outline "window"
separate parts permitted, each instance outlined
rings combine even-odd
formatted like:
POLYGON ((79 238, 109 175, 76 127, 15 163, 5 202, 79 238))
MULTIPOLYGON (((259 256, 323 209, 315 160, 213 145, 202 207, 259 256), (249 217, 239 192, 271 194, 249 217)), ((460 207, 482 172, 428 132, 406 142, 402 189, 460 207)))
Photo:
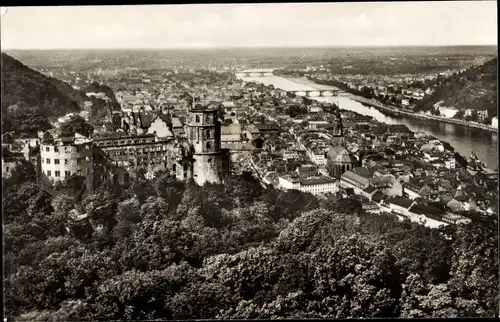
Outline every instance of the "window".
POLYGON ((207 130, 206 132, 206 136, 209 140, 211 138, 211 134, 210 130, 207 130))
POLYGON ((51 172, 49 169, 47 172, 47 176, 50 177, 51 176, 51 172))
POLYGON ((86 174, 89 175, 90 173, 90 168, 86 168, 86 174))
POLYGON ((176 172, 176 164, 173 164, 173 172, 176 172))
POLYGON ((55 171, 55 177, 60 177, 60 171, 55 171))
POLYGON ((198 115, 196 115, 195 120, 197 123, 201 120, 200 119, 198 115))
POLYGON ((54 164, 58 165, 59 163, 60 165, 59 159, 54 159, 54 164))
POLYGON ((50 159, 48 158, 46 158, 46 163, 49 164, 50 164, 50 159))
POLYGON ((88 163, 90 160, 90 159, 87 155, 86 160, 88 163))
POLYGON ((71 176, 71 172, 69 171, 65 171, 65 176, 67 177, 71 176))
POLYGON ((77 164, 81 164, 82 162, 82 158, 77 158, 77 164))
POLYGON ((42 165, 44 163, 44 159, 42 157, 41 161, 42 165))
POLYGON ((208 163, 212 163, 212 159, 210 157, 208 160, 208 163))
POLYGON ((68 165, 69 163, 69 159, 64 159, 65 165, 68 165))
POLYGON ((50 147, 46 147, 46 152, 49 152, 50 151, 50 147))
POLYGON ((209 142, 206 143, 206 148, 209 149, 211 148, 211 143, 209 142))
POLYGON ((59 152, 59 151, 58 147, 54 147, 54 152, 59 152))
POLYGON ((87 151, 88 150, 90 149, 90 145, 87 145, 85 146, 87 151))

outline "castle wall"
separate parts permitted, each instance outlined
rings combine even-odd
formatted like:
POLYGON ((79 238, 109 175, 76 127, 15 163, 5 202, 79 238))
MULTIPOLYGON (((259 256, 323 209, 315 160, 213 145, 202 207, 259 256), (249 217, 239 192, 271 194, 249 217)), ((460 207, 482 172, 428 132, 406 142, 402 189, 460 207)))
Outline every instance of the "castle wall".
POLYGON ((96 154, 100 155, 99 161, 101 170, 96 175, 104 180, 112 179, 113 175, 118 175, 118 181, 124 183, 128 173, 139 168, 146 170, 146 176, 152 179, 154 172, 168 169, 168 158, 169 144, 166 140, 157 141, 155 136, 149 135, 144 136, 139 136, 123 137, 104 139, 99 139, 95 141, 96 154))
POLYGON ((222 183, 223 175, 223 153, 218 153, 220 154, 204 155, 196 154, 193 156, 195 160, 193 166, 193 179, 198 185, 202 185, 206 182, 215 183, 222 183))
POLYGON ((65 180, 74 174, 78 175, 85 176, 87 180, 87 184, 91 186, 93 177, 93 163, 92 142, 88 142, 79 144, 72 144, 64 145, 57 141, 52 144, 41 144, 40 152, 41 154, 41 166, 43 174, 52 181, 61 181, 65 180))
POLYGON ((222 183, 229 174, 229 154, 221 150, 221 133, 220 124, 217 119, 216 110, 210 110, 196 109, 190 111, 186 124, 186 137, 194 148, 193 179, 198 185, 202 185, 206 182, 215 183, 222 183))

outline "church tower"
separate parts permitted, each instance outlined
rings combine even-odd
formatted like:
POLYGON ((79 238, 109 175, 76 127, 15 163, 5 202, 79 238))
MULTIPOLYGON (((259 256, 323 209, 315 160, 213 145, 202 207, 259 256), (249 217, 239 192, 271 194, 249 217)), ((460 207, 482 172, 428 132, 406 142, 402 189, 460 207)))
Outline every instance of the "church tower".
POLYGON ((329 175, 335 178, 339 179, 343 173, 352 169, 358 164, 358 160, 354 155, 349 152, 345 146, 342 120, 339 109, 335 113, 335 121, 333 129, 332 137, 332 145, 327 153, 327 163, 326 167, 329 175))
POLYGON ((344 145, 343 139, 344 135, 344 133, 341 115, 339 110, 338 109, 335 113, 335 119, 332 133, 333 139, 332 145, 336 146, 337 145, 344 145))
POLYGON ((225 154, 221 147, 221 126, 217 116, 218 108, 210 106, 203 106, 199 104, 194 105, 194 101, 190 108, 186 122, 186 136, 193 148, 193 156, 194 160, 193 169, 193 179, 198 185, 202 185, 206 182, 215 183, 223 183, 227 172, 225 169, 228 165, 225 159, 225 154))

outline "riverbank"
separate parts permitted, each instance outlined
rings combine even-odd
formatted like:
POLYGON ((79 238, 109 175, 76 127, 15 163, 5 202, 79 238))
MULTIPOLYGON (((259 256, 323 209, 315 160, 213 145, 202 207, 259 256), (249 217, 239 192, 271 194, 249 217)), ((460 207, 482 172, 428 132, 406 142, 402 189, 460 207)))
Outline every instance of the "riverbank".
MULTIPOLYGON (((484 130, 491 132, 498 133, 498 128, 487 125, 484 124, 449 118, 437 116, 404 111, 391 107, 385 105, 374 99, 370 99, 354 94, 342 89, 336 88, 342 95, 350 98, 362 104, 376 108, 380 111, 390 115, 391 116, 404 116, 416 119, 426 119, 453 124, 460 125, 466 127, 484 130)), ((303 78, 308 80, 300 83, 311 85, 307 82, 313 82, 313 83, 323 87, 335 87, 335 86, 323 84, 318 80, 311 78, 303 78)), ((296 78, 289 78, 293 81, 296 81, 296 78)))
POLYGON ((485 130, 492 132, 498 132, 498 128, 483 124, 448 118, 437 116, 403 111, 383 105, 377 101, 368 99, 351 94, 350 93, 348 97, 359 102, 360 103, 369 106, 374 107, 393 116, 405 116, 414 118, 419 119, 427 119, 432 120, 474 128, 485 130))
MULTIPOLYGON (((377 107, 377 102, 372 102, 364 98, 360 98, 354 99, 353 95, 341 90, 337 90, 338 95, 325 97, 321 96, 308 97, 309 99, 324 102, 337 104, 342 109, 372 117, 379 122, 387 124, 401 124, 405 125, 414 132, 421 132, 434 137, 443 142, 448 142, 461 156, 468 156, 474 149, 480 160, 484 161, 492 168, 498 165, 498 154, 497 143, 498 135, 496 131, 488 131, 481 129, 472 128, 448 122, 443 122, 418 118, 413 115, 390 116, 394 114, 377 107)), ((262 83, 265 85, 271 85, 282 90, 290 91, 312 87, 317 89, 315 84, 311 81, 307 82, 307 79, 301 80, 302 88, 296 79, 288 79, 275 76, 273 77, 246 77, 241 79, 246 82, 262 83)), ((323 85, 322 90, 332 90, 334 86, 328 85, 323 85)))

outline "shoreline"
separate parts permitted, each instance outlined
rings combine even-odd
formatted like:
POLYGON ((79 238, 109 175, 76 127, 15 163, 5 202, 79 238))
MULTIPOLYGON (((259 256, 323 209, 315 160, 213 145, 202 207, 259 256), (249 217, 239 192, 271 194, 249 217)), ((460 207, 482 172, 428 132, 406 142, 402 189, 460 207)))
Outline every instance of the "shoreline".
MULTIPOLYGON (((343 90, 337 89, 337 95, 327 98, 338 97, 343 97, 363 105, 364 106, 372 107, 379 112, 388 116, 395 115, 398 113, 402 116, 406 115, 397 110, 395 111, 390 108, 385 106, 379 102, 375 101, 347 92, 343 90)), ((415 119, 433 119, 439 122, 441 120, 431 116, 423 115, 412 113, 408 113, 408 118, 415 119)), ((427 134, 436 137, 441 141, 445 142, 453 148, 453 151, 460 154, 463 159, 469 159, 463 156, 468 154, 465 152, 459 153, 454 145, 444 140, 439 139, 439 136, 426 133, 427 134)), ((276 76, 292 82, 310 87, 314 87, 314 84, 319 85, 310 81, 307 85, 303 83, 294 82, 294 79, 281 76, 276 76)), ((265 83, 258 79, 249 79, 241 78, 242 82, 247 82, 266 85, 265 83)), ((496 129, 489 127, 489 129, 478 127, 474 127, 479 129, 486 134, 485 130, 490 133, 498 133, 496 129)), ((305 96, 301 95, 299 96, 306 97, 311 100, 317 100, 321 101, 322 96, 305 96)), ((326 85, 324 89, 322 90, 333 90, 331 85, 326 85)), ((273 84, 276 88, 287 92, 287 90, 273 84)), ((457 125, 462 125, 465 127, 475 128, 467 125, 458 123, 457 125)), ((443 120, 453 124, 453 121, 449 122, 451 120, 443 120)), ((497 163, 496 161, 491 164, 497 163)))
POLYGON ((477 123, 473 123, 461 120, 454 119, 437 116, 416 113, 412 113, 399 110, 384 106, 380 103, 375 101, 354 95, 349 93, 349 98, 355 100, 364 105, 379 109, 382 112, 398 116, 401 115, 409 117, 416 119, 425 119, 434 120, 439 122, 443 122, 452 124, 461 125, 465 127, 474 128, 491 132, 498 133, 498 129, 484 124, 477 123))
MULTIPOLYGON (((374 99, 370 99, 354 94, 348 92, 344 90, 339 89, 334 86, 330 85, 325 86, 336 88, 336 90, 343 94, 347 97, 360 103, 366 106, 372 107, 393 116, 405 116, 416 119, 426 119, 458 125, 470 128, 474 128, 494 133, 498 133, 498 128, 493 127, 489 125, 449 118, 431 115, 417 113, 413 113, 399 110, 394 108, 388 107, 374 99)), ((324 85, 318 83, 313 79, 307 79, 317 85, 324 86, 324 85)), ((289 79, 293 81, 293 77, 289 79)))

